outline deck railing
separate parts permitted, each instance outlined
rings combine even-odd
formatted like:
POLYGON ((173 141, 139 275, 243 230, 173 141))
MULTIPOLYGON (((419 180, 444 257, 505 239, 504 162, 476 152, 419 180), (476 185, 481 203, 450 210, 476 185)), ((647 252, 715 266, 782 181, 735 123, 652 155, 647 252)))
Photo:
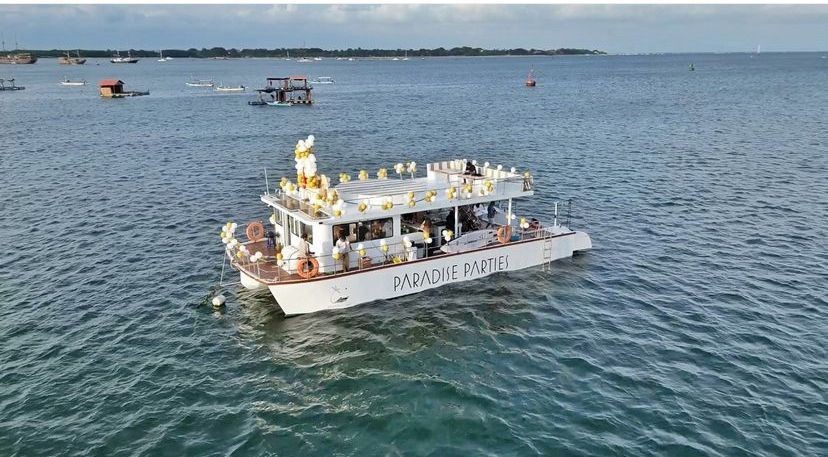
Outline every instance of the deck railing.
MULTIPOLYGON (((445 254, 439 247, 427 245, 421 242, 415 242, 408 246, 403 242, 386 244, 387 250, 377 246, 365 249, 365 256, 361 255, 358 248, 352 244, 349 255, 349 267, 347 271, 343 268, 342 253, 336 259, 332 253, 316 253, 311 255, 320 265, 319 276, 335 276, 350 272, 374 269, 391 265, 400 265, 413 260, 429 258, 445 254), (353 261, 356 253, 356 262, 353 261)), ((280 261, 274 256, 265 256, 257 262, 250 261, 249 254, 232 262, 236 267, 242 269, 249 275, 269 283, 287 280, 304 280, 298 273, 296 267, 300 258, 297 250, 280 261)), ((560 226, 550 225, 546 226, 542 225, 525 229, 512 226, 512 238, 506 243, 542 238, 546 238, 564 233, 560 226)), ((481 244, 473 242, 454 244, 457 250, 452 249, 449 254, 470 252, 502 244, 493 236, 488 242, 481 244)), ((495 234, 497 229, 481 229, 464 235, 485 231, 495 234)), ((436 238, 431 244, 437 245, 436 238)))

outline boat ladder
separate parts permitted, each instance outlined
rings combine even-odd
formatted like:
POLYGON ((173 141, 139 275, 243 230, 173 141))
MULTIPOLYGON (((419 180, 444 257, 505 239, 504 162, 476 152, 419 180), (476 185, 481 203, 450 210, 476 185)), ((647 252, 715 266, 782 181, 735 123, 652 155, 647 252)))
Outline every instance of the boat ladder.
POLYGON ((553 253, 552 255, 553 247, 553 239, 552 234, 548 231, 544 231, 544 235, 543 248, 543 270, 545 271, 551 268, 553 253))

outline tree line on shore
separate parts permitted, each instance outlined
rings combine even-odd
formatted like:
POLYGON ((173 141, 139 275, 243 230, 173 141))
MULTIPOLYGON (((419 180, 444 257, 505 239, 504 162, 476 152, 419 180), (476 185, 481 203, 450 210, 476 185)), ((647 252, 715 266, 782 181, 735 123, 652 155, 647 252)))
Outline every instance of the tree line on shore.
MULTIPOLYGON (((519 48, 507 49, 488 49, 468 47, 457 47, 446 49, 441 47, 433 49, 371 49, 353 48, 338 50, 327 50, 319 48, 286 48, 268 49, 262 48, 228 49, 221 47, 199 49, 191 48, 185 50, 177 49, 163 49, 164 56, 178 58, 244 58, 325 57, 331 58, 342 57, 394 57, 406 55, 410 57, 476 56, 533 56, 578 55, 607 54, 603 51, 586 49, 564 48, 544 50, 519 48)), ((130 54, 134 57, 151 57, 159 55, 159 50, 130 49, 126 50, 67 50, 54 49, 50 50, 27 50, 39 57, 56 57, 63 56, 68 52, 74 56, 78 51, 83 57, 98 58, 110 57, 118 53, 124 55, 130 54)))

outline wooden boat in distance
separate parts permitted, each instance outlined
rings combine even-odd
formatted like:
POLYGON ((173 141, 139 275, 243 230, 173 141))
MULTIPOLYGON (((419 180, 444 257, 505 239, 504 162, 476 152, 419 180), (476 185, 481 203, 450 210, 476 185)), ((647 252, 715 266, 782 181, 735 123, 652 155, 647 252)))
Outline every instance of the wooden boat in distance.
POLYGON ((121 98, 138 96, 149 95, 150 91, 124 91, 124 82, 116 79, 107 79, 99 82, 100 97, 109 98, 121 98))
POLYGON ((77 57, 72 57, 69 52, 64 53, 67 55, 58 57, 58 63, 61 65, 82 65, 86 63, 87 59, 81 57, 79 51, 77 51, 77 57))
POLYGON ((535 87, 536 85, 536 81, 533 74, 533 68, 530 68, 525 84, 528 87, 535 87))
POLYGON ((87 85, 85 80, 74 81, 70 80, 66 78, 58 84, 65 86, 83 86, 87 85))
POLYGON ((38 58, 30 53, 16 53, 12 54, 0 55, 0 64, 33 64, 37 62, 38 58))
POLYGON ((14 91, 23 90, 26 88, 23 86, 16 86, 14 78, 6 80, 7 79, 0 79, 0 91, 14 91))

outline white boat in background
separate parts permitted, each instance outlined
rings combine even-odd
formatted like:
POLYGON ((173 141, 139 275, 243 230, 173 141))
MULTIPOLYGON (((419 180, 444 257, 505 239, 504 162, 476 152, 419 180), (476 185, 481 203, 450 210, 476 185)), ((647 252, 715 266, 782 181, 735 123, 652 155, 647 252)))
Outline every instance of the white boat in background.
MULTIPOLYGON (((239 272, 241 285, 252 290, 269 290, 286 316, 351 307, 359 304, 417 293, 447 284, 483 278, 492 274, 543 265, 593 247, 589 235, 569 228, 568 216, 559 217, 558 202, 548 223, 514 215, 513 199, 530 199, 534 194, 534 182, 529 173, 460 158, 427 164, 425 176, 418 176, 416 162, 399 163, 390 170, 381 167, 376 173, 377 179, 370 179, 367 170, 360 170, 357 180, 351 181, 348 173, 340 173, 336 187, 325 175, 317 173, 315 138, 311 136, 298 143, 290 156, 296 160, 297 182, 282 177, 278 190, 271 191, 269 185, 260 200, 269 208, 267 221, 255 220, 245 224, 246 243, 236 239, 237 224, 229 222, 220 229, 227 261, 239 272)), ((529 200, 521 208, 530 208, 534 205, 529 200)))
POLYGON ((166 62, 170 59, 164 57, 163 54, 163 50, 161 50, 159 51, 160 57, 157 61, 160 62, 166 62))
POLYGON ((214 81, 212 80, 193 80, 185 82, 186 85, 192 87, 214 87, 215 85, 214 81))
POLYGON ((407 49, 405 52, 405 55, 403 59, 401 60, 405 61, 408 61, 409 59, 407 55, 407 49))
POLYGON ((269 106, 284 107, 289 107, 293 106, 293 103, 289 102, 271 101, 265 101, 264 103, 269 106))
POLYGON ((241 85, 237 86, 226 86, 219 84, 221 85, 219 85, 215 87, 215 91, 220 92, 243 92, 246 90, 245 86, 241 85))
POLYGON ((325 85, 334 84, 335 80, 331 77, 321 76, 312 80, 311 83, 316 84, 325 85))
POLYGON ((299 59, 296 61, 299 63, 309 63, 314 62, 311 60, 303 57, 299 59))
POLYGON ((321 61, 324 59, 321 57, 314 57, 313 60, 316 61, 321 61))
POLYGON ((66 78, 58 84, 65 86, 83 86, 87 85, 85 80, 74 81, 70 80, 66 78))

